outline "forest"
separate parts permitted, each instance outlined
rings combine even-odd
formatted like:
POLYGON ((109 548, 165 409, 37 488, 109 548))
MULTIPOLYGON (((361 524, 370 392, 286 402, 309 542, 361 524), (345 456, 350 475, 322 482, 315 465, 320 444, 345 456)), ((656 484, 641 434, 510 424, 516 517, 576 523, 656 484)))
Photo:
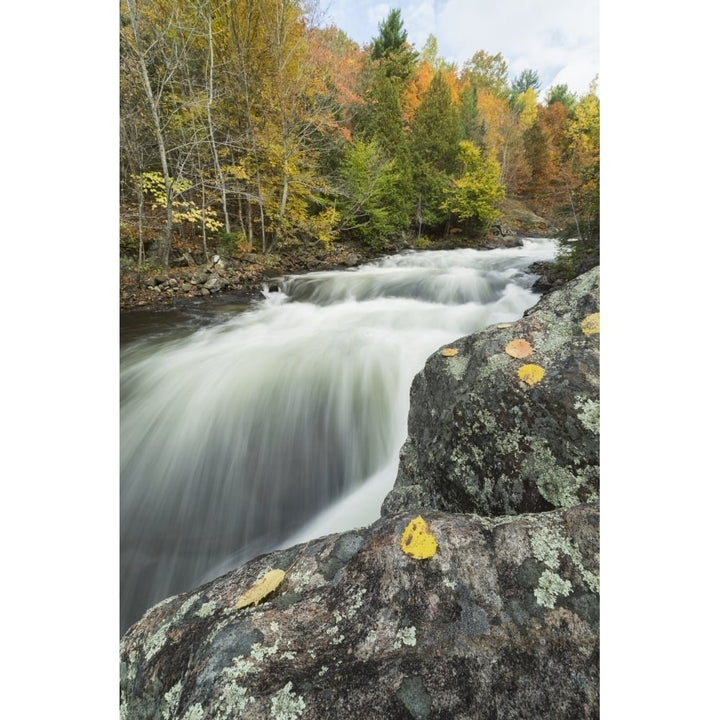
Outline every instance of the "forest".
POLYGON ((500 217, 503 198, 516 198, 576 241, 574 253, 599 254, 599 103, 596 78, 582 97, 557 84, 540 95, 539 75, 530 67, 511 79, 504 56, 479 50, 460 67, 441 58, 433 35, 418 49, 409 43, 399 9, 389 11, 369 45, 361 47, 336 26, 321 26, 316 0, 120 0, 120 268, 167 267, 185 251, 226 254, 275 253, 306 244, 330 246, 347 240, 379 253, 400 237, 413 247, 426 247, 446 236, 483 237, 500 217))

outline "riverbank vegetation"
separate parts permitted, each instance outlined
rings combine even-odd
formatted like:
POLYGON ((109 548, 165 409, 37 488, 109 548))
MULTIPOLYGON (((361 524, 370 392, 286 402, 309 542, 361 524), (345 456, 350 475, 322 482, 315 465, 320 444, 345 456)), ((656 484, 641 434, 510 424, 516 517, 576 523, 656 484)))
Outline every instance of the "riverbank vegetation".
POLYGON ((450 236, 482 238, 501 218, 502 199, 519 200, 575 241, 565 260, 597 256, 599 235, 599 101, 595 84, 580 98, 563 86, 550 87, 540 99, 538 73, 530 69, 511 79, 504 57, 480 50, 460 68, 440 58, 432 35, 420 50, 408 43, 400 12, 393 9, 379 26, 377 36, 365 47, 358 46, 339 28, 320 25, 315 0, 121 0, 120 45, 120 267, 136 271, 150 264, 165 270, 192 257, 204 262, 215 252, 227 257, 290 252, 300 247, 329 248, 345 242, 377 252, 402 239, 406 244, 423 247, 450 236))

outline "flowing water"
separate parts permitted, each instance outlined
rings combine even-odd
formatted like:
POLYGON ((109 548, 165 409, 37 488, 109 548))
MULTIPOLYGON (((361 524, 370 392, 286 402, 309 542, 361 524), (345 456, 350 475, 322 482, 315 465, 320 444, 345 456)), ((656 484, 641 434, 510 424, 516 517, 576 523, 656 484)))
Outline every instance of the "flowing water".
POLYGON ((453 340, 496 323, 516 320, 540 298, 530 288, 535 277, 526 270, 532 262, 554 258, 556 242, 537 238, 511 249, 408 252, 346 271, 312 273, 283 279, 279 291, 252 305, 198 309, 195 313, 143 315, 143 325, 124 317, 121 347, 120 469, 121 627, 122 632, 152 604, 170 595, 187 591, 261 553, 325 534, 368 524, 378 517, 382 501, 395 480, 399 450, 406 437, 410 382, 432 352, 453 340))

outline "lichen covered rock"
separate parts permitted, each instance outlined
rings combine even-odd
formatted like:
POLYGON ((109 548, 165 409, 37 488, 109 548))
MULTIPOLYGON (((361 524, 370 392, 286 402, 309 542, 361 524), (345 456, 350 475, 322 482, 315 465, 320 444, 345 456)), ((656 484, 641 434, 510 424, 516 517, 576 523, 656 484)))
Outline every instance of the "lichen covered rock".
POLYGON ((497 717, 571 719, 598 718, 598 507, 595 503, 543 513, 493 518, 431 511, 422 515, 438 544, 433 556, 417 560, 402 551, 401 538, 413 516, 408 512, 381 519, 368 528, 331 536, 260 557, 193 592, 168 599, 148 611, 124 636, 121 643, 121 716, 127 720, 144 718, 324 720, 358 718, 442 718, 483 720, 497 717), (235 609, 236 600, 272 568, 287 571, 283 582, 258 605, 235 609))
POLYGON ((542 511, 596 501, 599 491, 599 332, 586 333, 585 319, 599 312, 599 266, 546 296, 514 324, 496 326, 451 343, 457 354, 444 356, 441 350, 433 354, 412 384, 407 440, 402 449, 395 487, 383 503, 383 514, 430 508, 489 516, 542 511), (533 350, 519 359, 506 351, 510 342, 522 340, 533 350))

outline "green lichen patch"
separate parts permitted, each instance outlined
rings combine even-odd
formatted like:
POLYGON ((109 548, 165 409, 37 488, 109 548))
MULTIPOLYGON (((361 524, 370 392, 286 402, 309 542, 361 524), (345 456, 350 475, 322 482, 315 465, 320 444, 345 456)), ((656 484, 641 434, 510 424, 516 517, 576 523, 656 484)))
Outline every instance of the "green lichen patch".
POLYGON ((578 397, 573 407, 578 411, 578 417, 583 427, 593 433, 598 434, 600 429, 600 413, 599 402, 589 398, 585 399, 578 397))
POLYGON ((181 720, 203 720, 204 716, 204 712, 202 707, 198 702, 189 707, 183 716, 181 720))
POLYGON ((448 358, 445 367, 447 371, 455 380, 460 381, 464 376, 468 366, 469 358, 465 355, 457 355, 448 358))
POLYGON ((550 609, 554 608, 558 596, 568 596, 572 590, 572 584, 555 573, 549 570, 545 570, 539 579, 538 586, 534 591, 535 596, 538 604, 550 609))
POLYGON ((255 701, 248 693, 247 688, 241 686, 235 683, 229 683, 224 686, 218 708, 216 717, 223 718, 232 718, 236 717, 246 709, 249 704, 255 701))
POLYGON ((205 618, 209 616, 214 612, 216 608, 216 603, 213 601, 209 601, 211 602, 204 603, 196 613, 197 617, 205 618))
POLYGON ((168 691, 164 695, 165 706, 162 711, 162 716, 164 720, 169 720, 174 717, 179 703, 182 690, 182 686, 181 682, 178 682, 168 691))
POLYGON ((293 683, 289 682, 272 698, 271 717, 275 720, 296 720, 302 713, 305 708, 305 702, 302 696, 292 692, 293 683))
POLYGON ((561 532, 559 528, 550 525, 533 529, 530 534, 530 543, 534 557, 545 565, 546 569, 538 580, 538 586, 534 591, 538 604, 550 608, 554 607, 558 596, 568 596, 573 589, 570 581, 561 577, 555 572, 561 568, 561 561, 563 556, 569 558, 571 562, 591 592, 599 593, 599 580, 597 575, 586 568, 580 551, 570 538, 561 532))
POLYGON ((161 625, 155 632, 148 636, 143 646, 146 661, 148 661, 158 653, 165 643, 167 636, 167 631, 170 624, 169 622, 161 625))
POLYGON ((413 626, 398 629, 396 636, 396 641, 393 646, 395 649, 399 649, 402 644, 409 646, 416 646, 416 628, 413 626))

